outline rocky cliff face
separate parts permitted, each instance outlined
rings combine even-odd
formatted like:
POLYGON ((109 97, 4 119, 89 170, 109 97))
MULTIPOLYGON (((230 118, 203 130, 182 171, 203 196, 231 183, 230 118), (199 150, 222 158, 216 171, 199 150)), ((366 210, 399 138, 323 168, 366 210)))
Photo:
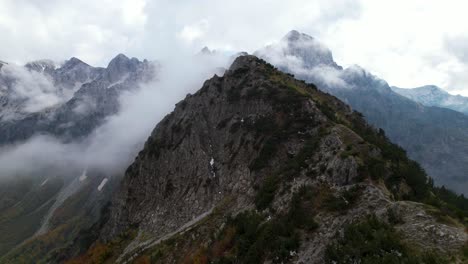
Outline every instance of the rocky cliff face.
POLYGON ((411 158, 419 162, 428 173, 439 185, 443 184, 461 193, 466 193, 468 189, 468 180, 466 175, 468 160, 468 147, 467 143, 468 127, 468 116, 446 109, 422 105, 406 98, 393 91, 385 81, 375 76, 358 66, 353 66, 343 69, 335 64, 330 50, 311 37, 292 30, 277 44, 260 50, 254 53, 284 71, 293 74, 299 79, 316 84, 318 88, 335 96, 363 114, 366 121, 378 128, 382 128, 393 142, 403 147, 411 158))
MULTIPOLYGON (((175 110, 157 125, 133 164, 127 169, 126 174, 106 216, 93 231, 99 238, 87 252, 69 262, 80 263, 98 260, 107 263, 121 262, 184 263, 208 263, 214 261, 221 263, 339 263, 340 258, 347 258, 347 253, 339 248, 349 242, 346 235, 350 232, 365 232, 368 224, 383 233, 391 243, 370 242, 377 246, 364 254, 351 257, 358 261, 387 258, 418 261, 425 257, 439 259, 434 256, 426 256, 420 251, 421 247, 431 248, 438 254, 460 260, 459 252, 468 238, 458 219, 449 224, 440 223, 427 209, 439 210, 404 199, 421 200, 434 195, 425 175, 416 164, 408 160, 403 151, 365 123, 359 115, 339 100, 285 74, 253 56, 240 56, 222 77, 216 76, 205 82, 200 90, 177 104, 175 110)), ((376 240, 381 236, 369 234, 376 240)))

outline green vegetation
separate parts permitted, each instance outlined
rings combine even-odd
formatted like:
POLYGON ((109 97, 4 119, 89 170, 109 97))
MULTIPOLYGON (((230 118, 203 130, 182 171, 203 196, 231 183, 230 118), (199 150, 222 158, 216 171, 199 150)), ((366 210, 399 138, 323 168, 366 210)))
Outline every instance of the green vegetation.
POLYGON ((266 209, 270 204, 272 202, 279 187, 280 178, 276 174, 274 175, 267 176, 262 185, 260 189, 257 193, 255 199, 255 203, 257 208, 260 210, 266 209))
POLYGON ((440 213, 453 218, 458 218, 464 225, 468 227, 468 199, 463 195, 458 195, 452 191, 445 188, 444 186, 440 187, 435 187, 430 183, 432 187, 432 193, 430 197, 426 199, 426 203, 431 205, 437 208, 440 212, 440 213))
POLYGON ((301 230, 314 231, 318 226, 314 219, 315 212, 313 209, 313 194, 310 187, 303 186, 293 195, 289 211, 284 215, 273 216, 272 218, 268 218, 254 211, 247 211, 240 214, 233 218, 229 219, 226 226, 215 244, 217 249, 218 257, 210 257, 211 263, 261 263, 266 260, 270 260, 274 263, 283 263, 291 259, 299 247, 300 241, 298 231, 301 230), (223 241, 221 247, 219 241, 223 241), (223 248, 220 252, 219 248, 223 248))
POLYGON ((66 261, 65 263, 68 264, 95 263, 97 264, 110 263, 116 263, 117 258, 119 255, 134 238, 136 237, 137 233, 134 229, 130 229, 112 241, 105 244, 98 241, 91 246, 85 253, 72 259, 66 261))
POLYGON ((445 258, 432 253, 428 253, 424 254, 413 250, 403 242, 400 236, 393 227, 379 220, 374 216, 370 216, 364 221, 351 224, 345 228, 343 236, 334 242, 327 246, 325 259, 325 263, 353 263, 372 264, 379 263, 394 264, 399 264, 403 263, 408 264, 431 263, 438 264, 451 263, 445 258))
POLYGON ((310 231, 312 231, 318 228, 318 223, 314 220, 314 216, 316 213, 313 202, 314 202, 314 194, 311 188, 306 186, 301 186, 298 192, 294 193, 291 202, 290 209, 288 215, 288 219, 295 227, 310 231))
POLYGON ((468 242, 467 242, 462 249, 462 251, 463 261, 468 262, 468 242))
MULTIPOLYGON (((271 259, 276 263, 280 263, 290 258, 290 252, 296 250, 299 245, 299 239, 293 225, 284 219, 273 219, 265 222, 264 217, 252 211, 248 211, 240 214, 233 219, 228 221, 228 226, 232 226, 237 232, 233 238, 233 249, 236 253, 236 259, 242 263, 260 263, 265 259, 271 259)), ((228 253, 227 255, 219 258, 218 263, 232 263, 228 253)))
MULTIPOLYGON (((302 168, 307 167, 306 160, 312 157, 315 152, 318 148, 321 137, 322 137, 327 133, 326 130, 320 130, 319 135, 311 138, 305 142, 303 147, 297 155, 292 158, 282 167, 278 171, 271 175, 266 177, 262 185, 255 198, 255 202, 258 209, 262 210, 267 208, 273 200, 278 189, 281 179, 291 180, 294 176, 299 174, 302 168)), ((267 159, 260 155, 262 162, 267 162, 267 159)), ((255 162, 254 164, 258 164, 258 157, 255 162)))
POLYGON ((356 185, 346 190, 345 190, 337 195, 330 193, 327 195, 323 202, 323 207, 327 209, 327 210, 334 211, 342 212, 348 209, 355 204, 355 203, 360 196, 362 192, 362 188, 360 186, 356 185))
MULTIPOLYGON (((41 225, 41 220, 47 213, 54 201, 53 198, 60 190, 64 182, 59 177, 52 177, 43 185, 39 186, 31 184, 28 190, 23 195, 16 197, 15 204, 11 204, 0 211, 0 255, 3 255, 20 243, 34 234, 41 225)), ((4 188, 10 188, 12 192, 22 190, 24 186, 15 186, 15 184, 9 183, 3 183, 5 184, 4 188)))
POLYGON ((74 218, 42 235, 30 239, 24 242, 21 247, 17 247, 11 251, 0 260, 0 263, 48 263, 54 258, 56 253, 70 241, 72 240, 71 238, 75 236, 78 228, 86 224, 80 218, 83 216, 78 216, 74 218))
MULTIPOLYGON (((275 83, 274 87, 265 84, 266 89, 250 88, 248 98, 255 97, 266 98, 272 100, 276 111, 283 113, 288 113, 295 117, 306 98, 312 99, 324 115, 332 122, 343 125, 352 130, 367 142, 379 148, 382 154, 382 158, 370 157, 363 157, 361 166, 359 171, 361 180, 365 178, 376 180, 383 179, 388 188, 397 199, 403 199, 429 203, 435 206, 445 213, 456 216, 466 223, 468 203, 468 199, 463 196, 458 196, 443 188, 434 187, 431 180, 426 174, 419 164, 409 159, 402 148, 390 142, 382 129, 377 130, 366 123, 360 113, 356 112, 350 113, 347 107, 332 96, 321 92, 314 85, 295 80, 286 74, 280 72, 270 64, 266 63, 263 69, 269 79, 275 83)), ((266 166, 276 151, 275 145, 281 137, 277 137, 267 142, 265 149, 253 165, 252 169, 257 170, 266 166)), ((341 154, 343 158, 355 154, 350 148, 341 154)), ((298 166, 292 162, 290 168, 294 168, 298 166)), ((296 173, 296 169, 290 169, 290 173, 296 173)), ((292 125, 298 120, 291 120, 292 125)))

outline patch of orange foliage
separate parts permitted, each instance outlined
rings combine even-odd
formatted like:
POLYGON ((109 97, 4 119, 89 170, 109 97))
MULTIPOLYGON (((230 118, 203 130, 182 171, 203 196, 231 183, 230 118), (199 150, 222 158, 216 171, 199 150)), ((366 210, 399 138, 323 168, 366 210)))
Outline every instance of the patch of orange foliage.
POLYGON ((79 264, 86 263, 93 264, 104 263, 105 260, 110 256, 111 252, 108 245, 100 243, 97 243, 89 249, 86 253, 82 255, 72 259, 66 262, 66 264, 79 264))
POLYGON ((220 240, 216 241, 211 249, 212 256, 215 258, 221 257, 223 254, 231 249, 233 245, 233 240, 236 233, 236 231, 235 227, 231 226, 225 230, 223 238, 220 240))

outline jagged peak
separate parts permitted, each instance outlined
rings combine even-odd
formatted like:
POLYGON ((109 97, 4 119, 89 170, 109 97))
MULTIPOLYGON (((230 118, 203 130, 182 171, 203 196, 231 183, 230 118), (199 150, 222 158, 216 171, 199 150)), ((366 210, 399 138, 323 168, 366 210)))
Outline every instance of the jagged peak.
POLYGON ((211 54, 215 52, 214 50, 211 50, 206 46, 202 48, 200 52, 202 54, 211 54))
POLYGON ((130 58, 125 55, 121 53, 120 53, 110 61, 108 65, 108 68, 111 68, 120 67, 124 65, 127 65, 140 63, 140 62, 137 58, 131 57, 133 58, 130 58))
POLYGON ((309 35, 300 32, 296 30, 292 30, 285 35, 278 43, 270 45, 260 50, 255 52, 256 55, 282 68, 283 66, 286 68, 292 63, 302 62, 300 66, 306 69, 311 69, 318 66, 325 66, 332 67, 336 69, 342 70, 342 67, 335 62, 331 51, 327 46, 309 35), (291 60, 292 56, 299 60, 291 60))
POLYGON ((37 60, 29 62, 24 65, 25 67, 31 70, 34 70, 43 71, 47 69, 56 69, 58 66, 59 65, 55 62, 51 60, 47 59, 39 59, 41 60, 37 60))
POLYGON ((285 35, 282 39, 283 41, 293 42, 301 40, 312 41, 315 39, 313 37, 304 33, 302 33, 296 30, 292 30, 285 35))
POLYGON ((423 90, 427 90, 433 92, 441 93, 446 94, 448 94, 448 92, 447 92, 441 88, 435 85, 427 85, 423 86, 415 88, 416 89, 423 90))
POLYGON ((253 55, 241 55, 234 60, 229 69, 230 71, 234 71, 240 68, 249 68, 255 65, 259 62, 259 58, 253 55))
POLYGON ((423 86, 422 86, 414 88, 408 88, 392 87, 392 89, 403 92, 416 92, 420 94, 430 94, 445 95, 449 95, 449 93, 441 88, 435 85, 425 85, 423 86))
POLYGON ((67 68, 65 69, 73 68, 80 65, 87 66, 89 67, 89 65, 81 60, 75 57, 72 57, 63 64, 61 68, 67 68))
POLYGON ((120 53, 112 60, 130 60, 130 58, 125 55, 126 54, 120 53))

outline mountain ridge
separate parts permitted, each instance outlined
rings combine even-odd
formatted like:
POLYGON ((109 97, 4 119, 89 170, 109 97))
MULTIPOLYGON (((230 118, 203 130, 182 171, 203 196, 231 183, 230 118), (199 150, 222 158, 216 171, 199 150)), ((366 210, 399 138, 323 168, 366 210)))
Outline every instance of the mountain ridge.
MULTIPOLYGON (((216 76, 205 82, 200 90, 177 104, 175 109, 156 126, 135 161, 128 169, 119 190, 115 195, 104 219, 95 230, 87 232, 97 239, 85 253, 68 263, 90 262, 98 258, 105 263, 135 263, 142 262, 168 263, 224 261, 228 263, 261 263, 265 261, 282 262, 332 263, 342 256, 333 252, 336 231, 356 221, 364 221, 370 213, 384 222, 394 209, 404 221, 395 225, 405 242, 418 247, 424 246, 442 254, 455 255, 468 238, 460 226, 443 226, 427 213, 422 204, 405 201, 405 199, 423 200, 433 191, 424 173, 417 164, 408 160, 402 149, 390 143, 382 131, 376 131, 365 123, 359 114, 334 97, 319 91, 315 86, 294 79, 254 56, 240 56, 223 76, 216 76), (433 240, 436 230, 451 234, 433 240), (414 229, 414 220, 422 227, 414 229), (424 231, 430 225, 436 229, 424 231), (254 229, 243 230, 252 224, 254 229), (409 174, 404 167, 413 170, 409 174)), ((402 258, 419 258, 421 253, 411 252, 402 245, 402 258)), ((441 260, 445 258, 431 255, 426 257, 441 260)))
POLYGON ((414 88, 400 88, 392 86, 392 90, 412 100, 420 103, 427 106, 433 106, 450 109, 456 111, 463 113, 468 116, 468 98, 460 95, 452 95, 447 92, 439 87, 432 85, 423 86, 414 88))
MULTIPOLYGON (((299 51, 289 49, 289 43, 285 43, 284 39, 278 43, 254 52, 260 57, 271 63, 283 71, 293 74, 299 79, 316 84, 318 88, 335 96, 363 114, 369 123, 384 130, 392 141, 407 150, 410 157, 421 163, 424 168, 436 181, 440 185, 446 185, 458 192, 466 193, 468 185, 465 172, 468 171, 468 137, 468 118, 453 111, 434 107, 426 107, 391 90, 388 83, 358 66, 352 66, 345 69, 337 67, 331 61, 327 64, 319 63, 314 59, 316 53, 322 54, 323 47, 317 48, 316 44, 300 45, 301 41, 296 46, 299 51)), ((330 56, 327 60, 333 61, 332 55, 327 52, 330 56)), ((307 40, 317 42, 310 36, 307 40)))

